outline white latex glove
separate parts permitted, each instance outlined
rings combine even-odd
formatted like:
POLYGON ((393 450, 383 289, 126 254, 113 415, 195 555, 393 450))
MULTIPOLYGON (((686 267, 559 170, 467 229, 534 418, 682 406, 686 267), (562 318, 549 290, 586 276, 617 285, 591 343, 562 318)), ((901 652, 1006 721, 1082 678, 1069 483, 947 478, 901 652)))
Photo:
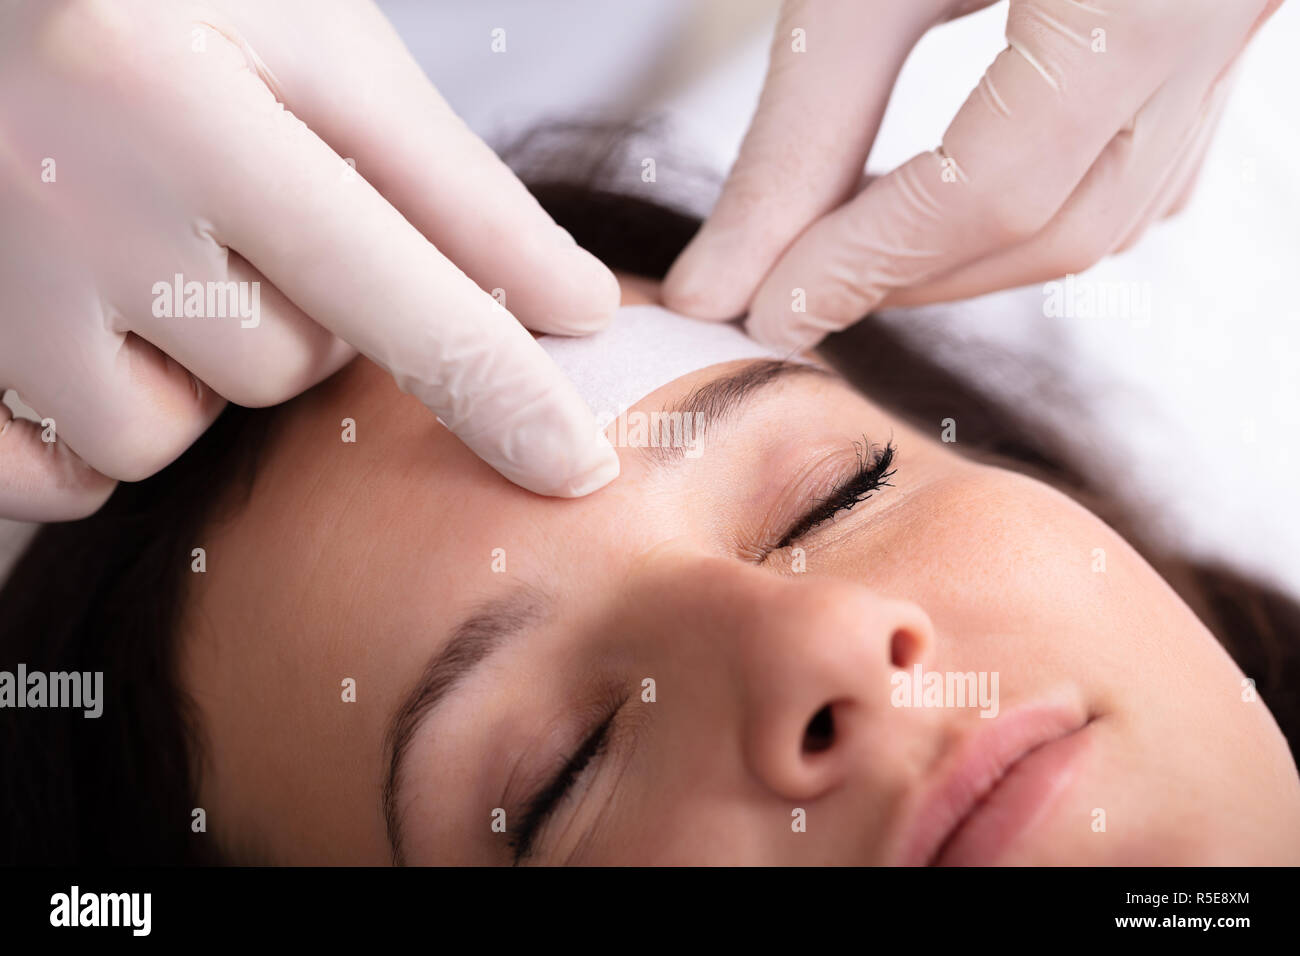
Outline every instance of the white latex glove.
POLYGON ((861 173, 899 70, 912 47, 933 24, 989 5, 951 0, 787 0, 782 9, 759 107, 714 212, 665 278, 664 299, 671 308, 703 318, 730 319, 749 311, 747 329, 762 342, 791 351, 814 344, 880 306, 921 304, 973 296, 1081 271, 1108 253, 1130 246, 1153 220, 1181 208, 1192 187, 1227 93, 1226 75, 1255 31, 1282 2, 1273 0, 1010 0, 1007 43, 950 125, 938 149, 917 156, 885 176, 866 180, 861 173), (795 52, 798 30, 802 30, 807 52, 795 52))
POLYGON ((45 520, 73 518, 96 510, 118 480, 140 480, 170 463, 212 422, 227 400, 252 407, 282 402, 330 375, 358 350, 384 367, 483 459, 515 483, 547 495, 579 496, 615 478, 619 461, 577 393, 526 330, 580 335, 606 325, 619 301, 615 277, 553 222, 499 159, 449 109, 369 0, 0 0, 0 392, 11 387, 54 426, 41 429, 0 409, 0 516, 45 520), (259 283, 259 317, 182 317, 157 316, 177 273, 205 285, 210 282, 259 283))

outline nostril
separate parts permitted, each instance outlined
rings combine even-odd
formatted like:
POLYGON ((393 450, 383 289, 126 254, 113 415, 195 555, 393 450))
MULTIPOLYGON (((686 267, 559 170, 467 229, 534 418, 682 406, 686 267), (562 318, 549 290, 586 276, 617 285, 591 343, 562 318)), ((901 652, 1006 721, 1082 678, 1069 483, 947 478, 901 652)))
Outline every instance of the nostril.
POLYGON ((900 628, 893 633, 890 640, 890 657, 893 667, 901 669, 910 666, 918 656, 922 648, 922 640, 920 636, 907 628, 900 628))
POLYGON ((824 751, 830 747, 833 741, 834 733, 834 724, 831 706, 827 705, 817 712, 809 723, 805 733, 803 747, 805 753, 812 753, 824 751))

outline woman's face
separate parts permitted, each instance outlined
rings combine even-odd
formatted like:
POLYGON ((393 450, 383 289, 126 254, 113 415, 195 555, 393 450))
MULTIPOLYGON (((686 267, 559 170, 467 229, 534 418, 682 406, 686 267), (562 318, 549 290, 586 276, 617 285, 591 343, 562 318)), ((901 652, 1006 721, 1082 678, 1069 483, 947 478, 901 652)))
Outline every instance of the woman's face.
POLYGON ((1162 579, 1103 522, 1040 482, 965 460, 934 434, 918 434, 829 375, 728 363, 680 379, 645 398, 633 411, 690 407, 704 416, 697 449, 621 448, 621 478, 583 500, 542 499, 502 480, 373 365, 361 360, 283 411, 247 508, 206 532, 207 573, 195 575, 184 634, 183 682, 196 700, 205 756, 200 792, 211 834, 238 861, 383 863, 395 857, 406 863, 925 863, 1251 863, 1300 861, 1300 784, 1283 736, 1230 658, 1162 579), (826 521, 816 509, 854 502, 890 440, 895 449, 887 485, 826 521), (355 442, 343 442, 343 419, 355 421, 355 442), (863 470, 857 491, 839 487, 863 470))

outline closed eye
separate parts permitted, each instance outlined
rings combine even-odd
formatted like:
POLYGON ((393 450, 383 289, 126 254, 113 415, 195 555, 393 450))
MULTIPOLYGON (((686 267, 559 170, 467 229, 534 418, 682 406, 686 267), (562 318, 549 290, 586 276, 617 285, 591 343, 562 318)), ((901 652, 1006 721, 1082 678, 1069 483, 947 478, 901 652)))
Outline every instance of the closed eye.
POLYGON ((872 454, 873 448, 864 436, 863 443, 854 443, 857 450, 857 467, 846 475, 826 496, 817 500, 786 532, 776 546, 775 551, 790 546, 810 534, 814 529, 842 512, 852 509, 882 487, 888 486, 896 470, 891 468, 896 450, 892 440, 877 454, 872 454))
POLYGON ((596 724, 581 744, 555 776, 526 801, 522 817, 514 816, 521 821, 517 827, 508 827, 510 844, 513 848, 513 865, 519 865, 533 852, 538 835, 591 762, 601 754, 607 743, 617 715, 625 701, 620 697, 596 724))

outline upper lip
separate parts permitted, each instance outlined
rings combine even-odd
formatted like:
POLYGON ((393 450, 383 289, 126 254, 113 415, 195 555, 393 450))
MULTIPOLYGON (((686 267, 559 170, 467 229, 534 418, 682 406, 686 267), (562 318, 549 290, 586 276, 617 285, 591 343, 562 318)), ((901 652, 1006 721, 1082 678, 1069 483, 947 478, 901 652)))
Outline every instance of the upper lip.
POLYGON ((977 806, 998 784, 1011 768, 1035 750, 1071 735, 1088 724, 1091 720, 1074 709, 1057 706, 1030 706, 1011 711, 966 735, 941 758, 934 784, 926 789, 906 825, 901 864, 922 865, 932 863, 949 839, 977 806))

